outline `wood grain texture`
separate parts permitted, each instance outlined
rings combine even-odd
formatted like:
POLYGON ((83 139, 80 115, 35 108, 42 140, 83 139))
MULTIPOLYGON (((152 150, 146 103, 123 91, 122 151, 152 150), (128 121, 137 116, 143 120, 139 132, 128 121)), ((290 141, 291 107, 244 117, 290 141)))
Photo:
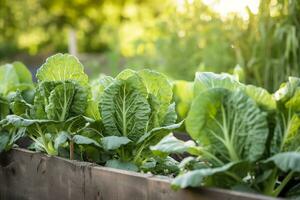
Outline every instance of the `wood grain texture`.
POLYGON ((166 178, 103 167, 85 162, 73 161, 57 157, 53 157, 38 153, 22 149, 14 149, 0 157, 0 200, 50 200, 54 199, 63 200, 142 200, 204 200, 212 199, 217 200, 237 200, 241 199, 248 200, 252 200, 256 199, 263 200, 275 200, 272 198, 262 196, 218 189, 205 188, 174 191, 170 188, 170 180, 166 178))

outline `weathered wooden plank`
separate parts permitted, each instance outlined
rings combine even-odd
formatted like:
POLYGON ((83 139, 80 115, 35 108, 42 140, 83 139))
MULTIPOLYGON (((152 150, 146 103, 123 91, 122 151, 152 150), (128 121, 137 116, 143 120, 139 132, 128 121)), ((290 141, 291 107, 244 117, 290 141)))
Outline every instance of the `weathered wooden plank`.
POLYGON ((52 157, 22 149, 15 149, 0 157, 0 200, 19 200, 62 199, 71 200, 80 199, 111 200, 164 200, 162 199, 180 200, 184 199, 191 200, 206 200, 210 199, 221 200, 239 200, 237 199, 252 200, 256 199, 265 200, 272 200, 273 198, 257 195, 224 190, 220 189, 203 188, 197 189, 190 189, 174 191, 170 188, 170 180, 165 178, 163 179, 156 176, 131 172, 98 166, 90 163, 69 160, 57 157, 52 157))

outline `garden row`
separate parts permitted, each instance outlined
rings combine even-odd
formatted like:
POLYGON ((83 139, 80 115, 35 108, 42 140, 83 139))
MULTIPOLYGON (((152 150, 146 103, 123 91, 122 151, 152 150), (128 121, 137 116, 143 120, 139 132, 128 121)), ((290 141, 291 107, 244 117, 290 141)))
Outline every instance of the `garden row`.
POLYGON ((173 189, 190 187, 209 186, 274 196, 297 198, 300 194, 300 132, 300 78, 292 77, 273 94, 268 93, 265 89, 241 83, 235 77, 228 74, 216 74, 208 72, 196 73, 194 83, 171 82, 163 74, 150 70, 133 71, 128 69, 123 71, 116 77, 102 76, 90 82, 80 62, 73 56, 66 54, 57 54, 48 58, 36 73, 37 83, 32 82, 31 74, 22 63, 7 64, 0 68, 0 120, 0 152, 10 150, 20 138, 29 137, 33 143, 27 148, 55 156, 96 163, 107 167, 174 177, 172 184, 173 189), (172 131, 184 127, 193 140, 182 141, 173 136, 172 131), (185 121, 178 121, 176 111, 190 107, 189 112, 182 115, 182 119, 186 115, 185 121), (173 160, 174 155, 184 155, 182 160, 173 160), (174 100, 179 103, 176 107, 174 100))

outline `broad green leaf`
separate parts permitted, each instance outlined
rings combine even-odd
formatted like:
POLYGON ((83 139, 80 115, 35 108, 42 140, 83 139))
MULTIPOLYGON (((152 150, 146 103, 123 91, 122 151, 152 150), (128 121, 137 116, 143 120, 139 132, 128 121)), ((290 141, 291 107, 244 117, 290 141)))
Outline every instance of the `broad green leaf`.
POLYGON ((213 165, 210 163, 204 160, 203 162, 201 159, 201 157, 199 157, 199 153, 194 153, 194 155, 198 154, 198 157, 190 156, 183 158, 179 164, 179 166, 178 167, 183 171, 187 170, 190 171, 194 170, 207 168, 213 165))
POLYGON ((153 174, 160 174, 158 175, 165 174, 163 175, 171 174, 175 174, 179 172, 179 168, 178 165, 179 165, 178 161, 177 161, 172 158, 168 156, 169 157, 160 158, 162 157, 149 157, 145 160, 143 162, 141 166, 140 167, 143 172, 150 172, 153 174))
POLYGON ((209 177, 207 176, 212 176, 219 173, 223 173, 230 169, 232 167, 238 163, 235 163, 231 162, 221 167, 213 168, 208 168, 191 171, 184 174, 178 176, 174 179, 172 183, 172 187, 175 189, 190 187, 198 187, 204 184, 204 178, 209 177))
POLYGON ((5 98, 0 95, 0 120, 4 119, 9 113, 9 104, 6 98, 5 98))
POLYGON ((75 84, 75 93, 73 97, 72 102, 70 109, 70 115, 73 116, 80 115, 84 114, 87 108, 88 104, 89 95, 90 89, 89 87, 84 87, 77 84, 75 84))
POLYGON ((135 84, 135 81, 131 82, 131 79, 124 81, 116 81, 107 88, 104 93, 100 102, 100 110, 103 122, 105 129, 105 135, 125 136, 134 141, 138 140, 145 132, 146 125, 149 119, 150 109, 149 105, 145 96, 144 96, 131 84, 135 84))
POLYGON ((288 109, 290 109, 298 114, 300 113, 300 87, 298 88, 297 88, 294 94, 289 100, 285 102, 285 107, 288 109))
POLYGON ((80 135, 75 135, 74 137, 73 135, 72 141, 73 139, 74 143, 81 145, 87 145, 92 144, 98 147, 101 147, 101 145, 96 141, 90 138, 80 135))
POLYGON ((45 108, 47 115, 48 119, 63 121, 66 120, 69 115, 70 110, 75 92, 75 88, 74 84, 70 83, 67 83, 63 82, 63 83, 55 87, 51 92, 49 98, 49 103, 45 108))
POLYGON ((59 53, 48 58, 47 59, 45 63, 41 66, 37 72, 36 76, 39 82, 40 81, 60 81, 73 80, 77 82, 81 85, 84 86, 88 85, 88 77, 84 72, 84 68, 77 58, 69 54, 63 54, 59 53))
POLYGON ((38 123, 36 124, 49 123, 57 123, 56 121, 50 120, 44 120, 26 119, 22 117, 15 115, 8 115, 5 119, 0 122, 0 126, 1 125, 3 126, 12 125, 18 128, 23 127, 27 127, 33 124, 38 123))
POLYGON ((11 104, 10 103, 10 107, 13 113, 17 115, 20 115, 29 113, 29 112, 32 107, 32 105, 28 104, 23 98, 21 95, 21 94, 18 90, 13 98, 13 100, 11 104))
POLYGON ((0 94, 4 94, 5 95, 11 90, 13 85, 18 84, 19 84, 18 76, 14 69, 13 65, 11 64, 5 64, 7 65, 0 66, 0 83, 1 81, 0 88, 0 94))
POLYGON ((93 100, 99 102, 104 91, 114 80, 115 79, 109 76, 100 76, 99 78, 92 81, 91 84, 92 92, 92 96, 93 100))
MULTIPOLYGON (((151 146, 150 149, 155 153, 153 154, 158 154, 158 155, 162 153, 170 154, 173 153, 179 153, 181 154, 187 152, 192 153, 197 152, 197 150, 195 142, 190 140, 190 141, 185 142, 180 140, 173 136, 173 134, 169 134, 169 135, 163 138, 159 143, 154 146, 151 146)), ((198 154, 195 155, 199 155, 199 152, 198 154)))
POLYGON ((140 137, 137 143, 139 144, 140 143, 144 142, 145 140, 150 141, 151 144, 153 145, 160 141, 160 140, 168 134, 177 129, 181 127, 183 123, 183 121, 180 122, 176 124, 174 124, 162 127, 157 127, 146 133, 140 137))
POLYGON ((132 87, 135 87, 142 95, 146 97, 148 96, 148 92, 145 84, 142 78, 134 71, 130 69, 126 69, 117 75, 116 80, 128 82, 130 82, 132 87))
MULTIPOLYGON (((63 124, 63 130, 69 130, 67 131, 71 134, 78 133, 81 131, 87 132, 86 128, 91 129, 90 125, 95 123, 95 119, 94 121, 93 119, 80 115, 72 117, 71 117, 66 120, 66 121, 60 123, 63 124)), ((80 134, 82 134, 81 132, 80 134)))
POLYGON ((300 85, 300 79, 296 77, 289 77, 288 82, 282 84, 278 90, 274 93, 274 98, 278 101, 285 102, 291 98, 292 97, 293 97, 296 90, 300 85))
POLYGON ((105 150, 113 150, 117 149, 123 145, 125 145, 132 141, 130 140, 126 137, 110 136, 106 136, 108 137, 104 137, 101 142, 102 145, 105 150))
POLYGON ((154 158, 153 157, 146 159, 142 164, 141 169, 144 171, 152 170, 153 172, 153 170, 156 166, 157 164, 157 160, 154 158))
POLYGON ((176 105, 176 110, 180 119, 184 119, 187 115, 190 108, 191 102, 192 104, 193 96, 194 84, 193 82, 181 81, 175 81, 173 84, 173 90, 174 98, 176 105))
MULTIPOLYGON (((234 186, 239 186, 237 185, 245 184, 245 182, 249 181, 250 177, 249 176, 249 172, 251 172, 255 169, 253 169, 253 164, 246 161, 242 161, 238 162, 233 162, 232 166, 227 170, 223 172, 217 173, 211 176, 208 176, 205 180, 205 186, 211 187, 215 187, 226 188, 230 189, 234 186)), ((221 168, 227 165, 226 163, 225 165, 221 165, 220 168, 221 168)))
POLYGON ((300 129, 300 117, 296 114, 285 114, 282 112, 278 112, 275 119, 276 124, 275 127, 274 132, 272 136, 270 148, 271 152, 272 155, 284 151, 297 151, 299 150, 300 140, 299 127, 300 129))
POLYGON ((36 89, 34 100, 33 110, 32 115, 34 118, 41 119, 47 119, 46 108, 44 108, 48 105, 49 101, 48 99, 52 90, 58 85, 62 82, 58 82, 50 81, 52 82, 47 81, 45 82, 43 82, 39 83, 36 89))
POLYGON ((164 120, 162 124, 162 126, 165 126, 175 124, 177 119, 177 115, 175 107, 175 103, 173 103, 169 105, 168 109, 164 118, 164 120))
POLYGON ((117 75, 116 79, 121 80, 126 80, 130 77, 137 74, 136 73, 134 70, 128 69, 126 69, 124 70, 117 75))
POLYGON ((21 91, 21 94, 23 98, 27 103, 32 104, 34 103, 35 87, 34 89, 27 90, 21 91))
POLYGON ((65 131, 61 131, 57 136, 54 141, 54 148, 56 149, 60 148, 58 147, 65 143, 70 139, 70 135, 66 132, 65 131))
POLYGON ((283 153, 279 153, 271 157, 264 162, 267 163, 272 163, 281 170, 285 172, 293 171, 296 172, 300 172, 300 153, 298 152, 285 152, 283 153))
POLYGON ((16 62, 12 63, 12 64, 16 73, 18 77, 19 83, 25 83, 29 84, 29 85, 33 83, 32 80, 32 75, 31 73, 23 63, 19 62, 16 62))
POLYGON ((148 101, 150 108, 151 112, 150 113, 149 119, 147 123, 146 130, 146 132, 148 132, 152 129, 160 126, 159 115, 158 117, 159 107, 159 102, 157 98, 154 95, 150 94, 148 96, 148 101))
POLYGON ((137 172, 138 171, 138 167, 134 164, 130 162, 124 162, 117 160, 108 160, 105 165, 106 167, 117 168, 115 169, 120 169, 124 170, 137 172))
POLYGON ((221 158, 225 161, 235 161, 244 160, 255 161, 263 155, 269 131, 266 117, 266 113, 262 112, 251 98, 245 95, 243 91, 239 90, 232 92, 226 89, 214 88, 201 93, 194 100, 187 118, 186 121, 186 128, 191 137, 199 142, 202 146, 221 158))
POLYGON ((161 126, 167 112, 169 108, 169 105, 172 99, 173 94, 172 87, 171 83, 168 81, 167 77, 160 73, 152 70, 148 70, 146 69, 138 72, 138 75, 142 78, 145 85, 147 89, 147 93, 149 93, 156 97, 159 103, 158 115, 159 121, 161 122, 161 126))
POLYGON ((283 83, 280 88, 280 89, 275 92, 274 97, 280 104, 284 105, 285 108, 297 113, 299 113, 300 111, 300 79, 295 77, 289 77, 289 79, 287 83, 283 83))
POLYGON ((98 103, 93 100, 88 100, 87 104, 87 108, 85 112, 85 114, 86 116, 95 120, 101 120, 100 111, 99 113, 98 103))
POLYGON ((245 88, 245 93, 250 97, 263 109, 269 111, 275 110, 276 108, 276 102, 274 97, 266 90, 262 88, 251 85, 246 85, 245 88))
POLYGON ((63 121, 69 117, 80 115, 84 114, 86 110, 89 96, 89 87, 81 86, 77 83, 72 81, 47 81, 45 82, 40 82, 37 88, 34 101, 32 116, 39 119, 50 119, 63 121))
POLYGON ((23 64, 19 62, 15 62, 15 63, 3 65, 4 66, 0 66, 0 83, 1 81, 0 88, 0 94, 7 95, 9 92, 18 90, 24 90, 33 88, 32 79, 31 73, 30 72, 23 64))
POLYGON ((5 150, 6 150, 8 144, 10 139, 9 133, 5 132, 0 132, 0 153, 5 150))
POLYGON ((233 76, 229 74, 224 73, 220 74, 216 74, 211 72, 197 72, 195 76, 194 85, 194 95, 195 97, 204 91, 213 88, 222 88, 227 89, 232 91, 238 88, 243 87, 243 84, 242 84, 233 76))

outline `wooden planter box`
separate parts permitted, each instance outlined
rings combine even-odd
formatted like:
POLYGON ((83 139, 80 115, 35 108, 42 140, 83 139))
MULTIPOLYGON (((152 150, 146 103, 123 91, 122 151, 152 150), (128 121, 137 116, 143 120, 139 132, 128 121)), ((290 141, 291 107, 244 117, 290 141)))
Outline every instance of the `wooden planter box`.
POLYGON ((206 200, 210 199, 219 200, 252 200, 256 199, 263 200, 270 200, 275 199, 264 196, 210 188, 189 189, 174 191, 170 188, 170 179, 151 175, 131 172, 109 168, 99 166, 91 163, 67 160, 63 158, 50 156, 22 149, 14 149, 7 153, 3 154, 0 158, 0 200, 45 200, 49 199, 66 200, 85 200, 164 200, 206 200))

